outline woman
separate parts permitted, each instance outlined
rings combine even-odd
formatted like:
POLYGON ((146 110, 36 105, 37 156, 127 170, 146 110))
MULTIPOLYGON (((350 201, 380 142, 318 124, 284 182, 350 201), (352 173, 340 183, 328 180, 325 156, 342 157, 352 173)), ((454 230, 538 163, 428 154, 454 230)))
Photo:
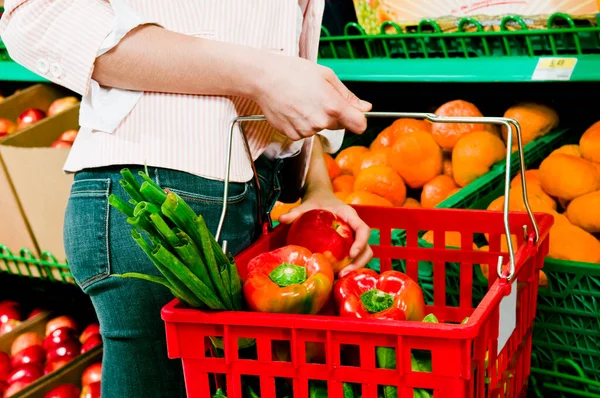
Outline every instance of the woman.
POLYGON ((269 210, 280 192, 278 176, 283 158, 296 158, 296 164, 310 164, 307 172, 301 167, 295 170, 304 186, 303 204, 280 219, 288 223, 310 208, 326 208, 344 217, 357 232, 351 255, 354 259, 348 270, 363 267, 372 255, 367 243, 369 229, 350 208, 333 195, 322 152, 338 150, 345 128, 360 134, 367 128, 364 114, 372 105, 356 98, 331 71, 315 64, 324 0, 61 0, 6 0, 0 31, 12 58, 40 75, 83 95, 80 116, 81 129, 64 169, 76 174, 65 218, 65 246, 71 270, 79 285, 91 298, 99 318, 104 344, 102 398, 185 396, 181 364, 167 359, 164 330, 159 311, 173 297, 162 287, 140 281, 110 278, 111 274, 127 272, 157 273, 153 266, 131 240, 130 229, 123 217, 107 205, 108 194, 125 195, 118 183, 120 169, 126 165, 135 172, 147 163, 152 177, 162 186, 177 192, 204 216, 214 233, 221 208, 228 125, 235 116, 263 113, 269 122, 249 124, 244 129, 260 181, 260 195, 239 131, 234 141, 229 206, 223 238, 229 241, 229 250, 237 254, 259 236, 257 209, 269 210))

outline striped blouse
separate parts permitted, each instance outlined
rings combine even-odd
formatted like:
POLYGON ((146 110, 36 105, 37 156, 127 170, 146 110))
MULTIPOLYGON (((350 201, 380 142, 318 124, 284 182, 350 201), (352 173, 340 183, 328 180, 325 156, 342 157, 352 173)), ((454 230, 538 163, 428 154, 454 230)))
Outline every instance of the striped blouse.
MULTIPOLYGON (((229 122, 237 116, 262 113, 256 104, 244 98, 228 96, 205 96, 131 91, 101 87, 91 79, 95 59, 113 47, 132 29, 142 24, 153 23, 175 32, 264 49, 282 54, 316 60, 324 0, 110 0, 5 0, 5 14, 0 22, 0 33, 11 56, 18 63, 52 81, 83 95, 80 116, 81 129, 64 168, 67 172, 112 165, 137 164, 174 169, 213 179, 223 179, 229 122)), ((252 122, 243 126, 254 159, 264 153, 270 156, 310 156, 311 143, 291 142, 264 122, 252 122)), ((252 179, 252 169, 245 152, 239 129, 234 136, 231 181, 244 182, 252 179)), ((344 131, 324 131, 320 135, 327 151, 333 152, 340 146, 344 131)))

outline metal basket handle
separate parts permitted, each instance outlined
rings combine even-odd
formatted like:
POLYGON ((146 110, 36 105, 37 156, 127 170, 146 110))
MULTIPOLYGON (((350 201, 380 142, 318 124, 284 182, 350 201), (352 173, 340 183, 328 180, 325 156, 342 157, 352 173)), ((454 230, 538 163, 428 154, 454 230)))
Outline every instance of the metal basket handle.
MULTIPOLYGON (((511 151, 512 145, 513 127, 516 132, 521 175, 525 176, 524 156, 520 125, 516 120, 502 117, 447 117, 429 113, 391 112, 367 112, 363 114, 369 118, 403 118, 424 119, 436 123, 461 123, 497 125, 507 127, 507 146, 503 217, 510 262, 510 269, 506 277, 509 281, 515 275, 515 254, 510 231, 508 212, 509 208, 511 151)), ((223 204, 221 215, 215 237, 219 241, 226 215, 227 210, 231 165, 233 138, 236 124, 251 121, 267 121, 264 115, 252 115, 235 118, 230 124, 228 140, 224 183, 223 204)), ((540 234, 538 226, 528 201, 526 179, 522 176, 521 180, 523 199, 526 209, 535 232, 535 242, 539 242, 540 234)), ((242 129, 241 134, 245 144, 245 149, 251 163, 253 162, 249 146, 242 129)), ((503 257, 499 256, 497 267, 498 277, 504 277, 502 269, 503 257)), ((227 252, 227 241, 223 241, 222 245, 223 251, 227 252)))

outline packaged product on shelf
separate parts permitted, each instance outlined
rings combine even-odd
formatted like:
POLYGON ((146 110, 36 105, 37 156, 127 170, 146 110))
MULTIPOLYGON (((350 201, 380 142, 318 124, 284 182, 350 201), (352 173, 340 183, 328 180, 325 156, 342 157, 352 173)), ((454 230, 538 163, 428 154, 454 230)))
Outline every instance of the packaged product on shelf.
POLYGON ((0 117, 13 122, 18 126, 15 131, 0 141, 0 203, 2 207, 3 221, 0 230, 0 245, 5 245, 16 255, 22 247, 37 255, 44 251, 48 251, 55 255, 58 261, 64 262, 65 258, 62 237, 63 214, 64 214, 73 177, 62 172, 69 148, 74 140, 78 126, 79 105, 77 100, 68 91, 52 85, 40 84, 28 88, 0 103, 0 117))
POLYGON ((452 32, 458 30, 459 21, 466 17, 478 20, 486 31, 499 31, 504 17, 517 15, 521 17, 526 26, 520 26, 514 21, 505 25, 509 30, 516 29, 546 29, 548 17, 557 12, 569 14, 576 22, 591 25, 596 25, 596 15, 599 11, 599 6, 597 0, 513 0, 506 1, 492 0, 419 1, 407 0, 354 0, 355 7, 359 23, 368 33, 373 34, 379 33, 379 28, 383 22, 389 21, 397 24, 405 31, 416 30, 421 20, 432 19, 438 24, 443 32, 452 32))

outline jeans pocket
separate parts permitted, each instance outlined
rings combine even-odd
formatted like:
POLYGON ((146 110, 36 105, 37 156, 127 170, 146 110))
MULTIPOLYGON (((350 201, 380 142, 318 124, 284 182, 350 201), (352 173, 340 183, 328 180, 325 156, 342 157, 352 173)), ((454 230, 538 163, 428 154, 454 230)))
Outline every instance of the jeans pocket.
POLYGON ((69 266, 75 280, 84 291, 94 283, 110 276, 109 237, 109 210, 108 197, 110 193, 111 179, 80 179, 76 176, 71 191, 65 215, 64 232, 64 244, 69 266))
MULTIPOLYGON (((178 194, 192 209, 195 213, 203 216, 210 231, 215 234, 222 213, 224 182, 208 179, 182 172, 166 169, 157 169, 155 177, 158 184, 164 189, 178 194)), ((257 221, 257 209, 256 192, 252 183, 230 183, 228 191, 227 211, 220 241, 227 240, 230 251, 235 254, 249 246, 257 237, 260 231, 257 221)))

